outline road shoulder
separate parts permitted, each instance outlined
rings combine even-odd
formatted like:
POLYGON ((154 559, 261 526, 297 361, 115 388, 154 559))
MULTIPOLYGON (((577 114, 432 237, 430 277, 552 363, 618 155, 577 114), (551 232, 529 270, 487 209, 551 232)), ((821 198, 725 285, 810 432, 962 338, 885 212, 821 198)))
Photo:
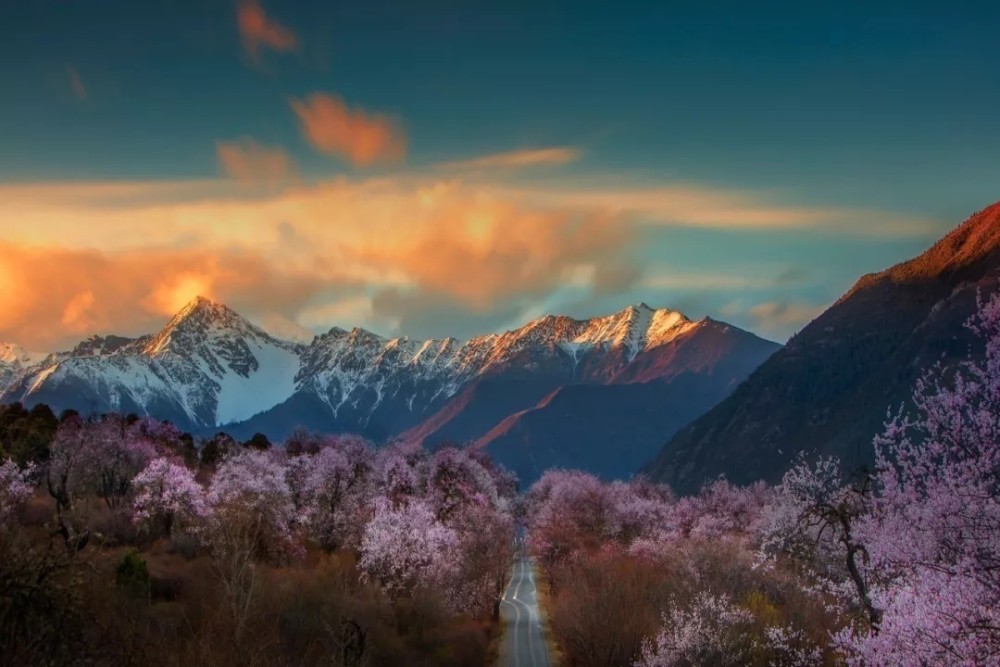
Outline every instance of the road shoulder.
POLYGON ((550 583, 546 574, 532 563, 534 574, 536 590, 536 602, 539 610, 540 624, 547 650, 551 667, 560 667, 564 664, 563 653, 550 624, 551 592, 550 583))

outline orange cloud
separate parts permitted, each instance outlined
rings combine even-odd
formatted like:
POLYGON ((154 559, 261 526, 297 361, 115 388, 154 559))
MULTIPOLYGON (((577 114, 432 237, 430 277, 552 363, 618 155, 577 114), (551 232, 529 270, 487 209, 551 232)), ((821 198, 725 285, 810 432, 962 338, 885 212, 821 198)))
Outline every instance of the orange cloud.
POLYGON ((608 187, 597 182, 590 184, 581 183, 573 187, 499 187, 493 190, 499 196, 516 196, 545 206, 594 208, 633 219, 643 224, 666 226, 753 230, 796 229, 818 229, 862 236, 889 237, 914 237, 927 236, 939 231, 939 223, 932 220, 894 214, 883 211, 833 207, 790 205, 773 201, 769 194, 685 183, 650 186, 608 187))
POLYGON ((421 290, 448 296, 470 307, 486 309, 508 299, 537 295, 555 288, 580 266, 599 266, 602 275, 609 275, 618 265, 618 259, 631 239, 631 228, 620 219, 597 212, 534 208, 514 202, 490 199, 465 191, 450 196, 419 217, 411 216, 409 230, 404 233, 372 236, 357 247, 355 257, 365 265, 376 267, 388 275, 398 272, 405 277, 405 283, 421 290))
POLYGON ((262 46, 279 52, 292 51, 298 49, 298 39, 294 32, 269 18, 256 0, 242 0, 238 6, 237 15, 237 22, 241 38, 245 49, 252 59, 257 60, 262 46))
POLYGON ((387 163, 397 162, 405 157, 407 146, 406 136, 396 121, 382 114, 370 114, 362 109, 350 109, 341 98, 323 93, 315 93, 304 100, 292 100, 291 105, 300 120, 303 134, 313 147, 324 153, 342 156, 355 165, 365 167, 378 162, 387 163))
POLYGON ((539 166, 560 166, 576 161, 582 156, 582 150, 571 147, 551 147, 536 149, 526 149, 511 151, 468 159, 443 163, 437 166, 442 169, 456 170, 477 169, 509 169, 539 166))
POLYGON ((273 313, 292 317, 320 291, 338 283, 336 277, 301 274, 270 263, 262 255, 233 249, 205 251, 148 250, 114 253, 54 247, 25 246, 3 242, 0 249, 0 340, 17 342, 41 351, 65 350, 86 335, 114 333, 133 336, 157 330, 175 312, 199 293, 222 301, 248 314, 273 313))
POLYGON ((67 67, 67 72, 70 88, 76 98, 81 101, 86 101, 88 97, 88 91, 76 67, 72 65, 67 67))
MULTIPOLYGON (((545 303, 560 290, 611 297, 630 289, 702 291, 769 289, 775 279, 725 274, 675 275, 666 267, 637 263, 635 250, 651 223, 769 230, 776 227, 810 230, 854 220, 838 231, 859 236, 900 231, 873 221, 900 219, 892 215, 830 210, 819 213, 706 186, 665 186, 657 190, 590 190, 528 189, 450 179, 396 176, 361 179, 343 177, 312 183, 293 181, 281 189, 246 189, 229 180, 175 182, 0 184, 5 239, 0 244, 0 339, 40 349, 58 349, 91 332, 130 335, 152 331, 191 297, 200 294, 225 302, 246 315, 325 329, 333 325, 400 326, 403 333, 477 333, 519 319, 526 307, 545 303), (625 207, 628 192, 642 193, 635 208, 625 207)), ((803 303, 740 304, 721 314, 754 318, 764 329, 785 330, 806 320, 818 310, 803 303)))
POLYGON ((243 138, 237 141, 229 142, 220 141, 216 143, 217 157, 223 169, 230 177, 245 183, 253 183, 274 184, 284 182, 297 172, 295 162, 285 150, 279 147, 265 147, 249 138, 243 138))
POLYGON ((65 306, 60 323, 69 331, 73 333, 86 333, 95 324, 88 315, 95 302, 94 292, 88 289, 74 296, 65 306))
MULTIPOLYGON (((197 185, 148 184, 145 195, 141 185, 0 186, 0 196, 13 203, 7 245, 0 245, 0 338, 42 349, 64 346, 90 332, 133 335, 150 331, 198 293, 225 302, 250 316, 279 315, 286 319, 322 329, 333 324, 372 326, 372 299, 389 289, 480 313, 496 308, 506 312, 526 298, 546 294, 585 267, 611 291, 632 279, 619 268, 632 236, 628 222, 597 211, 546 208, 484 195, 475 187, 380 178, 357 182, 341 179, 242 196, 197 185), (82 249, 96 245, 105 252, 82 249)), ((383 305, 378 318, 389 322, 383 305)))

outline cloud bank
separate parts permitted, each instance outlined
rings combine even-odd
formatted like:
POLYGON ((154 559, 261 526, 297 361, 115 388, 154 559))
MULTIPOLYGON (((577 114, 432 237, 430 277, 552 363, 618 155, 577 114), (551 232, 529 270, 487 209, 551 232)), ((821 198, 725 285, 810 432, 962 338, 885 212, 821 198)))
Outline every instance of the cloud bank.
POLYGON ((853 212, 783 206, 771 199, 702 186, 676 184, 642 190, 633 204, 625 205, 637 189, 526 187, 492 181, 441 180, 439 173, 289 182, 269 188, 244 188, 242 179, 277 179, 289 171, 282 152, 245 140, 219 143, 220 163, 239 180, 18 184, 0 185, 6 239, 0 247, 0 339, 43 350, 62 349, 90 333, 140 334, 154 330, 187 301, 200 293, 227 303, 252 318, 323 331, 332 326, 368 326, 383 332, 424 336, 483 333, 546 308, 589 303, 617 307, 638 295, 650 300, 739 291, 748 299, 733 315, 773 336, 803 324, 819 307, 790 299, 785 275, 744 276, 712 269, 678 271, 642 250, 663 240, 671 227, 732 228, 770 234, 776 228, 808 234, 840 224, 839 234, 871 235, 878 212, 866 212, 867 225, 851 223, 853 212))

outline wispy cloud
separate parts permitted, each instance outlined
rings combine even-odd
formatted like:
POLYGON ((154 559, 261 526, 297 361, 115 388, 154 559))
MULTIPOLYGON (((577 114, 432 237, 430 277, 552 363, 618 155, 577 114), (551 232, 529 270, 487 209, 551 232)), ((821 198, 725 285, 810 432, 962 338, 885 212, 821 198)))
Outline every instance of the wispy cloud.
POLYGON ((68 344, 86 330, 139 333, 198 293, 245 307, 247 315, 262 317, 274 311, 286 319, 319 325, 323 316, 374 312, 371 304, 378 300, 380 321, 402 321, 415 303, 426 302, 468 313, 508 312, 523 300, 543 297, 583 267, 592 267, 595 289, 612 290, 629 282, 618 270, 633 233, 628 224, 599 212, 557 210, 497 199, 460 185, 439 190, 435 198, 426 197, 430 183, 386 178, 355 182, 343 179, 244 196, 221 185, 151 183, 145 198, 139 185, 0 186, 0 196, 14 205, 0 260, 0 338, 43 348, 68 344))
POLYGON ((845 233, 863 236, 892 237, 909 237, 931 235, 937 227, 934 221, 887 212, 843 207, 806 206, 780 203, 775 196, 769 194, 689 183, 667 185, 608 187, 597 184, 574 187, 504 187, 505 194, 532 200, 547 205, 598 209, 635 219, 640 224, 724 229, 779 230, 809 229, 840 234, 845 233))
POLYGON ((583 154, 582 150, 572 147, 561 146, 555 147, 524 149, 509 151, 461 160, 446 162, 436 166, 441 169, 454 170, 497 169, 512 169, 542 166, 559 166, 571 163, 580 159, 583 154))
POLYGON ((86 101, 88 98, 88 91, 78 70, 74 65, 67 66, 67 75, 70 89, 74 96, 80 101, 86 101))
POLYGON ((266 48, 281 52, 298 50, 298 38, 293 31, 270 18, 256 0, 241 0, 237 9, 237 24, 244 48, 249 56, 255 61, 259 58, 261 49, 266 48))
POLYGON ((733 291, 768 288, 775 285, 774 279, 755 277, 744 274, 725 274, 716 272, 700 271, 678 271, 660 268, 652 270, 646 273, 639 282, 640 286, 658 290, 671 291, 733 291))
POLYGON ((749 309, 749 313, 763 331, 783 331, 791 328, 800 329, 814 319, 824 311, 826 307, 802 302, 788 301, 770 301, 755 305, 749 309))
POLYGON ((227 142, 223 141, 216 142, 216 153, 221 166, 227 175, 241 182, 251 184, 279 184, 285 182, 296 174, 297 170, 294 160, 283 148, 262 146, 252 139, 245 137, 236 141, 227 142))
POLYGON ((386 115, 368 112, 359 108, 351 108, 338 96, 315 92, 304 100, 291 100, 291 107, 299 118, 304 136, 315 149, 324 153, 341 156, 356 166, 366 167, 376 163, 395 163, 405 158, 407 144, 406 135, 396 120, 386 115))
MULTIPOLYGON (((436 335, 503 324, 569 288, 574 299, 611 303, 639 291, 648 298, 682 291, 686 296, 740 291, 747 300, 710 313, 754 324, 765 333, 779 336, 811 318, 821 309, 791 291, 801 286, 802 271, 782 272, 785 264, 742 274, 736 267, 707 266, 691 273, 654 262, 643 245, 662 236, 650 224, 727 225, 752 233, 773 234, 775 228, 761 210, 771 210, 786 223, 777 229, 825 229, 830 219, 847 219, 850 214, 834 210, 795 221, 795 207, 707 186, 664 186, 652 200, 670 207, 673 223, 648 221, 649 201, 637 209, 619 206, 635 188, 604 189, 600 198, 562 190, 521 189, 499 182, 438 179, 419 173, 371 178, 338 178, 313 182, 295 179, 273 188, 247 188, 231 180, 167 182, 0 184, 0 200, 4 201, 4 247, 0 255, 0 338, 36 347, 60 346, 89 331, 138 333, 159 323, 172 309, 199 292, 228 302, 256 318, 271 315, 321 329, 333 324, 408 326, 436 335)), ((263 151, 267 165, 275 156, 251 143, 235 142, 230 173, 239 174, 246 156, 263 151)), ((250 176, 283 174, 280 156, 264 169, 246 167, 250 176)), ((873 230, 849 227, 831 230, 864 236, 873 230)), ((868 224, 879 230, 874 212, 868 224)))

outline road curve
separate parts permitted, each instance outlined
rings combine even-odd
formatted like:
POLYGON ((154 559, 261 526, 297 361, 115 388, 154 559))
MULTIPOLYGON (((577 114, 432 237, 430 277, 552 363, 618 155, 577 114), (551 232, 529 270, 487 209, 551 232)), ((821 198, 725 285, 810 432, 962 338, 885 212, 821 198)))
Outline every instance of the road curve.
POLYGON ((507 666, 512 667, 549 667, 550 663, 538 607, 533 566, 528 557, 520 557, 514 564, 512 578, 502 601, 501 608, 501 616, 505 624, 507 666))

